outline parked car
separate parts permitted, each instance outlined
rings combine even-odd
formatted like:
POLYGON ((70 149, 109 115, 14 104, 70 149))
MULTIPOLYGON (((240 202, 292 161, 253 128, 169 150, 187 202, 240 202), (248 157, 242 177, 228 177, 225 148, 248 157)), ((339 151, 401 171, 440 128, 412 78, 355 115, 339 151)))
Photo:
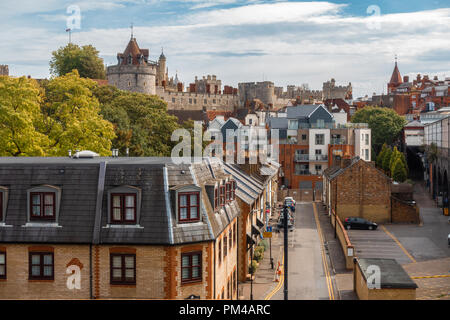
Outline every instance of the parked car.
POLYGON ((347 230, 352 229, 366 229, 373 230, 377 229, 377 224, 375 223, 362 218, 356 217, 349 217, 344 220, 344 226, 347 230))

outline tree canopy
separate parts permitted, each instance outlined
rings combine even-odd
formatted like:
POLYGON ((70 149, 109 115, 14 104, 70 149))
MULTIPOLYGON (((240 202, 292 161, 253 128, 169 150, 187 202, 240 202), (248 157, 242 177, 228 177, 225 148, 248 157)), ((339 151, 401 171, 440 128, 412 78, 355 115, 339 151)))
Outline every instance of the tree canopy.
POLYGON ((111 141, 115 136, 113 126, 110 122, 104 120, 100 113, 99 101, 94 97, 91 91, 98 85, 93 81, 85 78, 81 78, 76 70, 63 76, 55 78, 50 80, 46 87, 46 95, 44 104, 42 110, 45 118, 43 130, 50 140, 49 155, 67 155, 68 150, 92 150, 102 155, 106 155, 110 154, 111 148, 111 141))
POLYGON ((69 43, 65 47, 61 47, 56 51, 52 52, 52 57, 50 63, 50 71, 53 76, 62 76, 68 73, 72 72, 72 70, 76 69, 81 77, 95 79, 105 79, 106 75, 103 60, 99 56, 99 51, 91 45, 86 45, 81 47, 73 43, 69 43))
POLYGON ((44 156, 46 148, 49 142, 48 137, 40 131, 43 121, 43 116, 41 112, 41 104, 43 96, 43 92, 35 80, 28 79, 24 77, 19 78, 15 78, 4 76, 0 76, 0 156, 44 156))
POLYGON ((179 127, 176 117, 168 114, 166 103, 158 97, 146 94, 123 91, 111 86, 101 86, 94 89, 94 94, 100 102, 101 106, 101 114, 109 121, 114 124, 116 137, 113 141, 114 145, 123 155, 128 147, 130 156, 170 156, 172 148, 177 144, 171 141, 171 135, 173 131, 179 127))
POLYGON ((369 106, 355 112, 351 120, 354 123, 367 123, 372 132, 372 144, 378 151, 384 143, 391 145, 399 136, 402 129, 407 122, 404 118, 396 113, 393 109, 380 107, 373 107, 369 106))

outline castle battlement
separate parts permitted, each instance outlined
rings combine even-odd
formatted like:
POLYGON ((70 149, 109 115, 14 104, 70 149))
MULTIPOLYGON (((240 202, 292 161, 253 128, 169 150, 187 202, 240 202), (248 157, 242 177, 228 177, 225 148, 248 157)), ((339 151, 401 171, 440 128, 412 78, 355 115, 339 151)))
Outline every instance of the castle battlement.
POLYGON ((111 66, 107 67, 107 74, 129 73, 147 74, 151 74, 155 75, 156 73, 156 66, 154 65, 114 65, 116 66, 111 66))

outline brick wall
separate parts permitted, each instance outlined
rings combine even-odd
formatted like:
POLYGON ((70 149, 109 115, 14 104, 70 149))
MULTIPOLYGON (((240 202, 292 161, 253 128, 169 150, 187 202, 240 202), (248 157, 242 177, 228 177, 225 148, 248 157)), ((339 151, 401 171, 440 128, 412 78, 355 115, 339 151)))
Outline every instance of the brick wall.
POLYGON ((415 205, 410 204, 402 200, 392 196, 392 223, 413 223, 418 224, 420 221, 419 212, 419 208, 415 205))
POLYGON ((336 182, 337 184, 337 212, 341 221, 347 217, 352 216, 361 217, 376 222, 390 222, 390 204, 391 184, 389 178, 373 167, 362 160, 352 166, 332 181, 331 191, 333 195, 332 207, 334 208, 334 204, 336 200, 336 182))
POLYGON ((89 263, 89 245, 56 245, 56 246, 37 244, 2 244, 2 251, 6 251, 7 280, 0 280, 0 299, 89 299, 90 295, 89 274, 90 274, 89 263), (54 280, 29 280, 29 251, 49 251, 53 250, 54 258, 54 280), (81 270, 81 289, 68 289, 66 285, 68 274, 66 274, 67 265, 76 257, 83 266, 81 270))
MULTIPOLYGON (((200 243, 176 246, 146 246, 142 245, 130 246, 112 246, 104 245, 92 247, 92 292, 93 298, 102 299, 183 299, 193 294, 199 296, 203 299, 212 298, 212 289, 214 278, 213 255, 213 241, 200 243), (136 285, 119 285, 110 283, 110 253, 130 253, 136 255, 136 285), (181 284, 181 252, 202 251, 202 281, 188 284, 181 284)), ((7 279, 0 281, 0 299, 90 299, 90 245, 73 245, 13 244, 1 244, 1 250, 6 252, 7 279), (54 252, 54 280, 29 280, 29 251, 54 252), (69 289, 66 284, 69 276, 66 272, 67 266, 74 263, 81 266, 81 289, 69 289)), ((226 281, 236 266, 236 245, 222 264, 222 269, 216 267, 216 284, 226 287, 226 281)))

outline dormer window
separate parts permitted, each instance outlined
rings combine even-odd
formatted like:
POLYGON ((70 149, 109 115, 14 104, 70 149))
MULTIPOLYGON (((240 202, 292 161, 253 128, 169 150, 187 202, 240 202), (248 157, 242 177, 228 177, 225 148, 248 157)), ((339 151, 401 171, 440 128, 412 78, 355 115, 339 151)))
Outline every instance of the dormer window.
POLYGON ((220 186, 220 206, 224 206, 225 204, 225 192, 226 194, 225 186, 220 186))
POLYGON ((227 183, 226 184, 226 202, 232 201, 231 200, 231 183, 229 182, 227 183))
POLYGON ((200 209, 199 192, 190 192, 188 193, 178 193, 178 218, 180 222, 185 222, 200 221, 200 209))
POLYGON ((137 201, 136 197, 136 193, 128 193, 120 194, 113 193, 111 196, 111 223, 136 223, 137 201))
POLYGON ((214 190, 214 209, 218 208, 219 206, 219 190, 220 189, 216 188, 214 190))
POLYGON ((55 192, 33 192, 29 194, 31 199, 30 210, 31 208, 30 216, 30 220, 55 220, 56 205, 56 201, 55 192))
POLYGON ((123 186, 115 187, 109 190, 108 191, 108 207, 104 209, 107 213, 107 223, 118 227, 121 225, 138 225, 140 220, 140 212, 142 196, 141 191, 139 188, 132 186, 125 185, 123 186))
POLYGON ((235 181, 231 181, 231 200, 235 200, 236 183, 235 181))
POLYGON ((132 56, 133 55, 129 54, 128 59, 128 64, 132 64, 132 56))

